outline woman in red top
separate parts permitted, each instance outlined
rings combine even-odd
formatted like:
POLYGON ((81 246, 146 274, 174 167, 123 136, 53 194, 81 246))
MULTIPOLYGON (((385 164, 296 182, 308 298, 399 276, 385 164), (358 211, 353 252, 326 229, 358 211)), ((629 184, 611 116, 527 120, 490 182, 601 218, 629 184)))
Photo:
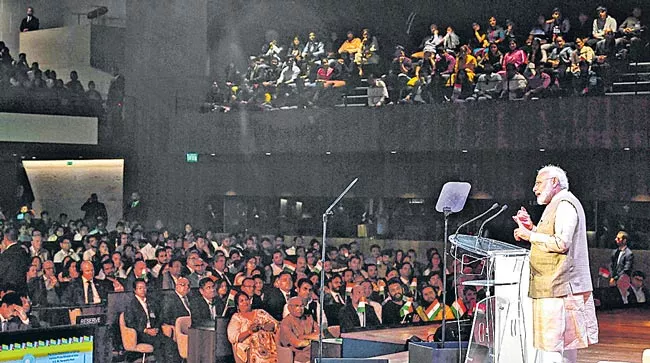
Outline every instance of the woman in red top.
POLYGON ((327 60, 323 60, 321 67, 317 71, 317 76, 316 83, 322 83, 324 88, 333 87, 341 87, 345 85, 345 81, 341 80, 334 80, 332 79, 334 72, 334 68, 330 66, 327 60))
POLYGON ((518 48, 516 40, 512 39, 509 43, 509 51, 505 54, 503 58, 502 71, 506 69, 507 64, 511 63, 514 64, 517 70, 521 70, 522 66, 523 65, 527 64, 527 55, 523 50, 518 48))

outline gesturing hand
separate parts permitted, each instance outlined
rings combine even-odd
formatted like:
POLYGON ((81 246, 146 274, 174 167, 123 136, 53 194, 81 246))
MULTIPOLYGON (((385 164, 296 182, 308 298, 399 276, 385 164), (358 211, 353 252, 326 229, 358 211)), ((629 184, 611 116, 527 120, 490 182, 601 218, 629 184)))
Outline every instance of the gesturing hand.
POLYGON ((518 226, 519 227, 514 230, 514 237, 516 241, 522 241, 520 240, 530 241, 531 231, 523 225, 521 221, 520 221, 515 217, 512 218, 517 222, 518 226))
POLYGON ((533 224, 529 214, 528 214, 527 210, 523 207, 521 207, 517 212, 516 216, 513 216, 513 219, 515 219, 515 222, 521 222, 521 225, 525 228, 531 230, 533 229, 533 224))

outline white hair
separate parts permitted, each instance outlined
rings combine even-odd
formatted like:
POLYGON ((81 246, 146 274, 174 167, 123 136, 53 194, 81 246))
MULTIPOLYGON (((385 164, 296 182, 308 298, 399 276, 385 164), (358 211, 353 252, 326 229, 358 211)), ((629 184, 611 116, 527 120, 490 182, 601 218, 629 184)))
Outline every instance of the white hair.
POLYGON ((538 171, 538 175, 543 173, 547 173, 549 177, 553 177, 557 178, 561 189, 569 189, 569 182, 565 171, 559 167, 554 165, 549 164, 543 167, 538 171))

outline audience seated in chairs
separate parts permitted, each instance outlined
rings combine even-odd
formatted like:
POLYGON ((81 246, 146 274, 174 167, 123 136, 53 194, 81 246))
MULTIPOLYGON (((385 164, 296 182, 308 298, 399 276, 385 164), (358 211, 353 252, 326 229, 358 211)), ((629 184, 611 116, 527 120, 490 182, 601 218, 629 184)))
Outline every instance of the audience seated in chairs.
MULTIPOLYGON (((0 107, 3 111, 8 112, 37 113, 104 117, 105 112, 100 94, 89 84, 89 92, 85 92, 76 71, 72 71, 70 75, 70 81, 66 84, 59 78, 54 70, 41 70, 38 63, 34 62, 29 66, 26 54, 21 53, 18 59, 14 60, 4 42, 0 42, 0 107)), ((20 26, 25 31, 38 30, 38 19, 29 13, 20 26)))
POLYGON ((645 280, 645 274, 641 271, 634 271, 631 276, 623 273, 616 281, 614 286, 595 289, 595 294, 598 299, 598 304, 600 309, 609 309, 633 307, 648 307, 650 295, 647 288, 644 284, 645 280))
MULTIPOLYGON (((153 354, 158 361, 176 362, 187 356, 189 322, 196 327, 214 326, 216 316, 231 318, 228 334, 239 362, 274 361, 278 346, 292 350, 298 360, 308 349, 301 349, 317 330, 319 315, 318 286, 321 267, 327 278, 324 300, 325 324, 335 333, 339 324, 344 331, 398 325, 411 321, 429 322, 441 319, 444 313, 448 319, 471 317, 481 292, 452 282, 453 266, 445 273, 436 250, 427 251, 429 265, 418 264, 416 251, 381 251, 381 246, 371 246, 371 256, 364 260, 357 243, 327 247, 327 260, 321 265, 314 259, 321 254, 319 242, 307 244, 299 237, 286 242, 280 236, 272 246, 270 238, 260 241, 258 236, 226 237, 220 243, 193 231, 184 231, 179 238, 160 239, 132 246, 129 240, 140 240, 142 228, 135 226, 125 233, 122 222, 118 223, 115 231, 104 231, 93 237, 75 241, 71 236, 84 233, 84 224, 73 221, 44 228, 41 237, 31 230, 52 222, 35 220, 24 223, 18 236, 10 230, 17 221, 7 221, 11 228, 5 230, 5 258, 10 251, 34 251, 39 257, 24 260, 29 263, 17 286, 0 285, 0 319, 5 328, 20 329, 68 324, 67 304, 102 308, 100 302, 112 291, 122 291, 126 280, 116 274, 115 263, 120 266, 120 276, 132 276, 133 299, 119 308, 125 311, 119 320, 114 314, 112 325, 119 321, 124 349, 142 356, 153 354), (286 325, 300 305, 302 316, 313 329, 305 332, 303 338, 297 335, 293 342, 282 341, 283 334, 279 334, 278 323, 286 325), (187 274, 202 275, 196 291, 190 291, 187 274), (440 296, 443 278, 449 278, 446 306, 440 296), (209 253, 193 241, 203 237, 212 247, 209 253), (65 252, 60 265, 48 259, 58 254, 57 246, 65 252), (158 277, 147 274, 147 265, 160 265, 158 277), (66 306, 60 309, 65 318, 48 309, 63 302, 66 306), (90 260, 78 262, 72 258, 71 251, 90 260), (200 261, 209 265, 206 272, 196 268, 200 261), (173 288, 168 291, 151 291, 165 285, 173 288), (41 239, 54 241, 38 248, 41 239), (42 261, 40 249, 50 249, 42 261), (123 253, 112 253, 116 243, 123 253), (161 257, 165 254, 171 257, 168 263, 161 257), (149 282, 135 277, 147 275, 149 282), (275 269, 278 275, 269 285, 275 269), (404 294, 416 297, 404 300, 404 294), (262 245, 266 251, 259 255, 262 245), (150 247, 155 250, 142 253, 150 247), (58 279, 56 268, 61 272, 58 279)), ((636 270, 630 275, 622 271, 615 287, 607 289, 609 295, 600 296, 601 308, 615 307, 647 306, 648 291, 644 286, 645 273, 636 270)), ((455 265, 460 281, 468 279, 470 274, 480 274, 484 269, 481 262, 464 261, 455 265)), ((116 331, 113 350, 122 351, 116 331)), ((613 263, 626 257, 613 253, 613 263)))
POLYGON ((650 301, 650 295, 647 288, 644 284, 646 275, 641 271, 634 271, 631 276, 630 285, 628 289, 625 297, 623 297, 624 303, 631 305, 643 304, 643 305, 647 306, 650 301))
MULTIPOLYGON (((356 86, 372 86, 369 79, 359 79, 374 74, 376 79, 385 79, 391 103, 435 103, 442 100, 451 101, 476 100, 463 90, 473 88, 476 82, 474 75, 488 74, 484 67, 488 63, 505 79, 507 64, 513 63, 518 73, 525 73, 528 63, 534 63, 537 70, 543 66, 550 71, 538 71, 534 77, 545 78, 544 73, 551 77, 550 92, 539 92, 547 87, 532 87, 524 92, 532 91, 529 97, 508 97, 508 99, 536 99, 542 93, 547 97, 567 95, 599 95, 604 90, 611 93, 619 64, 622 59, 638 59, 640 54, 647 53, 646 25, 641 22, 641 8, 634 8, 631 15, 617 29, 615 21, 602 6, 598 8, 598 18, 590 20, 584 12, 579 16, 580 24, 574 28, 557 7, 549 18, 541 14, 523 45, 519 46, 514 23, 507 19, 505 30, 492 15, 484 32, 480 24, 473 23, 473 36, 462 40, 451 25, 446 27, 445 36, 441 35, 436 25, 432 23, 429 35, 425 37, 412 55, 413 59, 422 59, 428 48, 435 59, 435 72, 424 72, 428 76, 422 77, 406 64, 411 60, 406 54, 394 56, 400 62, 381 62, 379 48, 384 45, 366 28, 361 31, 361 38, 356 38, 353 31, 348 31, 346 40, 336 46, 336 33, 332 33, 334 41, 328 41, 326 55, 324 44, 318 41, 314 32, 309 33, 309 41, 303 46, 299 35, 292 36, 293 41, 286 51, 279 45, 276 34, 259 55, 252 56, 253 61, 246 76, 237 78, 234 85, 231 71, 227 71, 226 85, 233 90, 231 97, 222 97, 229 91, 222 91, 219 82, 212 82, 220 87, 210 90, 205 109, 214 111, 241 108, 256 110, 271 110, 290 107, 315 107, 334 104, 341 101, 323 102, 323 89, 333 86, 347 85, 339 90, 330 90, 329 95, 346 103, 356 86), (574 88, 581 85, 579 81, 571 82, 570 75, 580 78, 579 63, 585 59, 599 81, 586 93, 574 88), (455 76, 463 69, 466 77, 460 82, 455 82, 455 76), (576 46, 565 41, 568 35, 577 36, 576 46), (566 72, 571 54, 576 52, 571 71, 566 72), (461 92, 444 91, 445 87, 455 85, 461 92)), ((370 102, 369 106, 376 107, 380 102, 370 102)), ((398 50, 407 51, 401 45, 398 50)), ((481 97, 486 100, 495 98, 481 97)))
POLYGON ((113 291, 113 285, 107 281, 104 281, 95 279, 95 272, 93 264, 89 261, 83 261, 81 264, 81 277, 70 283, 65 292, 62 299, 65 304, 76 306, 95 304, 99 304, 103 301, 105 301, 109 292, 113 291))

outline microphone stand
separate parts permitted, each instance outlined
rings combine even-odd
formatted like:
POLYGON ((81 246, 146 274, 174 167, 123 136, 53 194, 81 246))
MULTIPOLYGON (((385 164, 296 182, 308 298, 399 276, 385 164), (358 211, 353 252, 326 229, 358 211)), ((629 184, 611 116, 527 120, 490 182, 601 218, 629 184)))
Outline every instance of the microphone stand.
POLYGON ((478 233, 477 232, 476 244, 482 237, 482 232, 485 225, 489 222, 495 218, 508 208, 508 204, 504 204, 499 211, 484 221, 480 227, 478 233))
POLYGON ((326 241, 328 217, 333 215, 333 209, 339 202, 359 180, 356 177, 339 196, 334 201, 325 211, 322 216, 323 227, 321 253, 321 263, 322 269, 320 273, 320 284, 319 301, 320 305, 319 310, 319 339, 318 362, 321 363, 323 354, 324 320, 323 318, 324 312, 324 301, 325 273, 324 268, 326 256, 326 241))
POLYGON ((487 214, 491 211, 497 208, 499 205, 498 203, 494 203, 490 208, 481 214, 465 222, 458 227, 455 233, 457 235, 461 228, 481 218, 487 214))
MULTIPOLYGON (((504 204, 499 211, 488 218, 482 223, 479 229, 478 233, 476 237, 475 248, 479 241, 482 237, 482 232, 486 224, 494 219, 508 208, 508 204, 504 204)), ((488 350, 488 356, 494 356, 494 346, 490 346, 488 350)), ((486 319, 488 325, 490 317, 488 312, 491 309, 486 309, 486 319)), ((488 297, 491 295, 489 285, 486 289, 486 296, 488 297)), ((489 242, 490 240, 487 250, 490 250, 492 240, 490 238, 489 242)), ((488 269, 487 278, 490 278, 489 266, 488 269)), ((493 276, 494 281, 496 282, 496 278, 493 276)), ((489 307, 489 300, 488 305, 489 307)))
POLYGON ((443 211, 444 215, 444 228, 443 251, 443 271, 442 273, 444 277, 443 280, 443 289, 442 298, 443 302, 442 325, 441 343, 443 348, 446 341, 446 315, 445 308, 446 304, 447 286, 447 278, 446 273, 447 269, 448 235, 448 220, 451 213, 451 209, 449 207, 445 207, 443 211))
MULTIPOLYGON (((451 209, 449 207, 445 207, 443 211, 444 215, 444 229, 443 252, 443 276, 444 274, 443 283, 443 293, 442 291, 443 308, 447 302, 446 298, 447 292, 447 278, 446 274, 447 266, 447 253, 448 249, 447 245, 448 241, 448 218, 451 213, 451 209)), ((498 207, 498 203, 496 203, 491 206, 491 208, 481 214, 462 224, 456 229, 455 235, 457 235, 460 229, 470 223, 475 221, 479 219, 494 209, 498 207)), ((446 340, 446 315, 443 310, 442 319, 442 329, 441 340, 443 347, 446 340)))

